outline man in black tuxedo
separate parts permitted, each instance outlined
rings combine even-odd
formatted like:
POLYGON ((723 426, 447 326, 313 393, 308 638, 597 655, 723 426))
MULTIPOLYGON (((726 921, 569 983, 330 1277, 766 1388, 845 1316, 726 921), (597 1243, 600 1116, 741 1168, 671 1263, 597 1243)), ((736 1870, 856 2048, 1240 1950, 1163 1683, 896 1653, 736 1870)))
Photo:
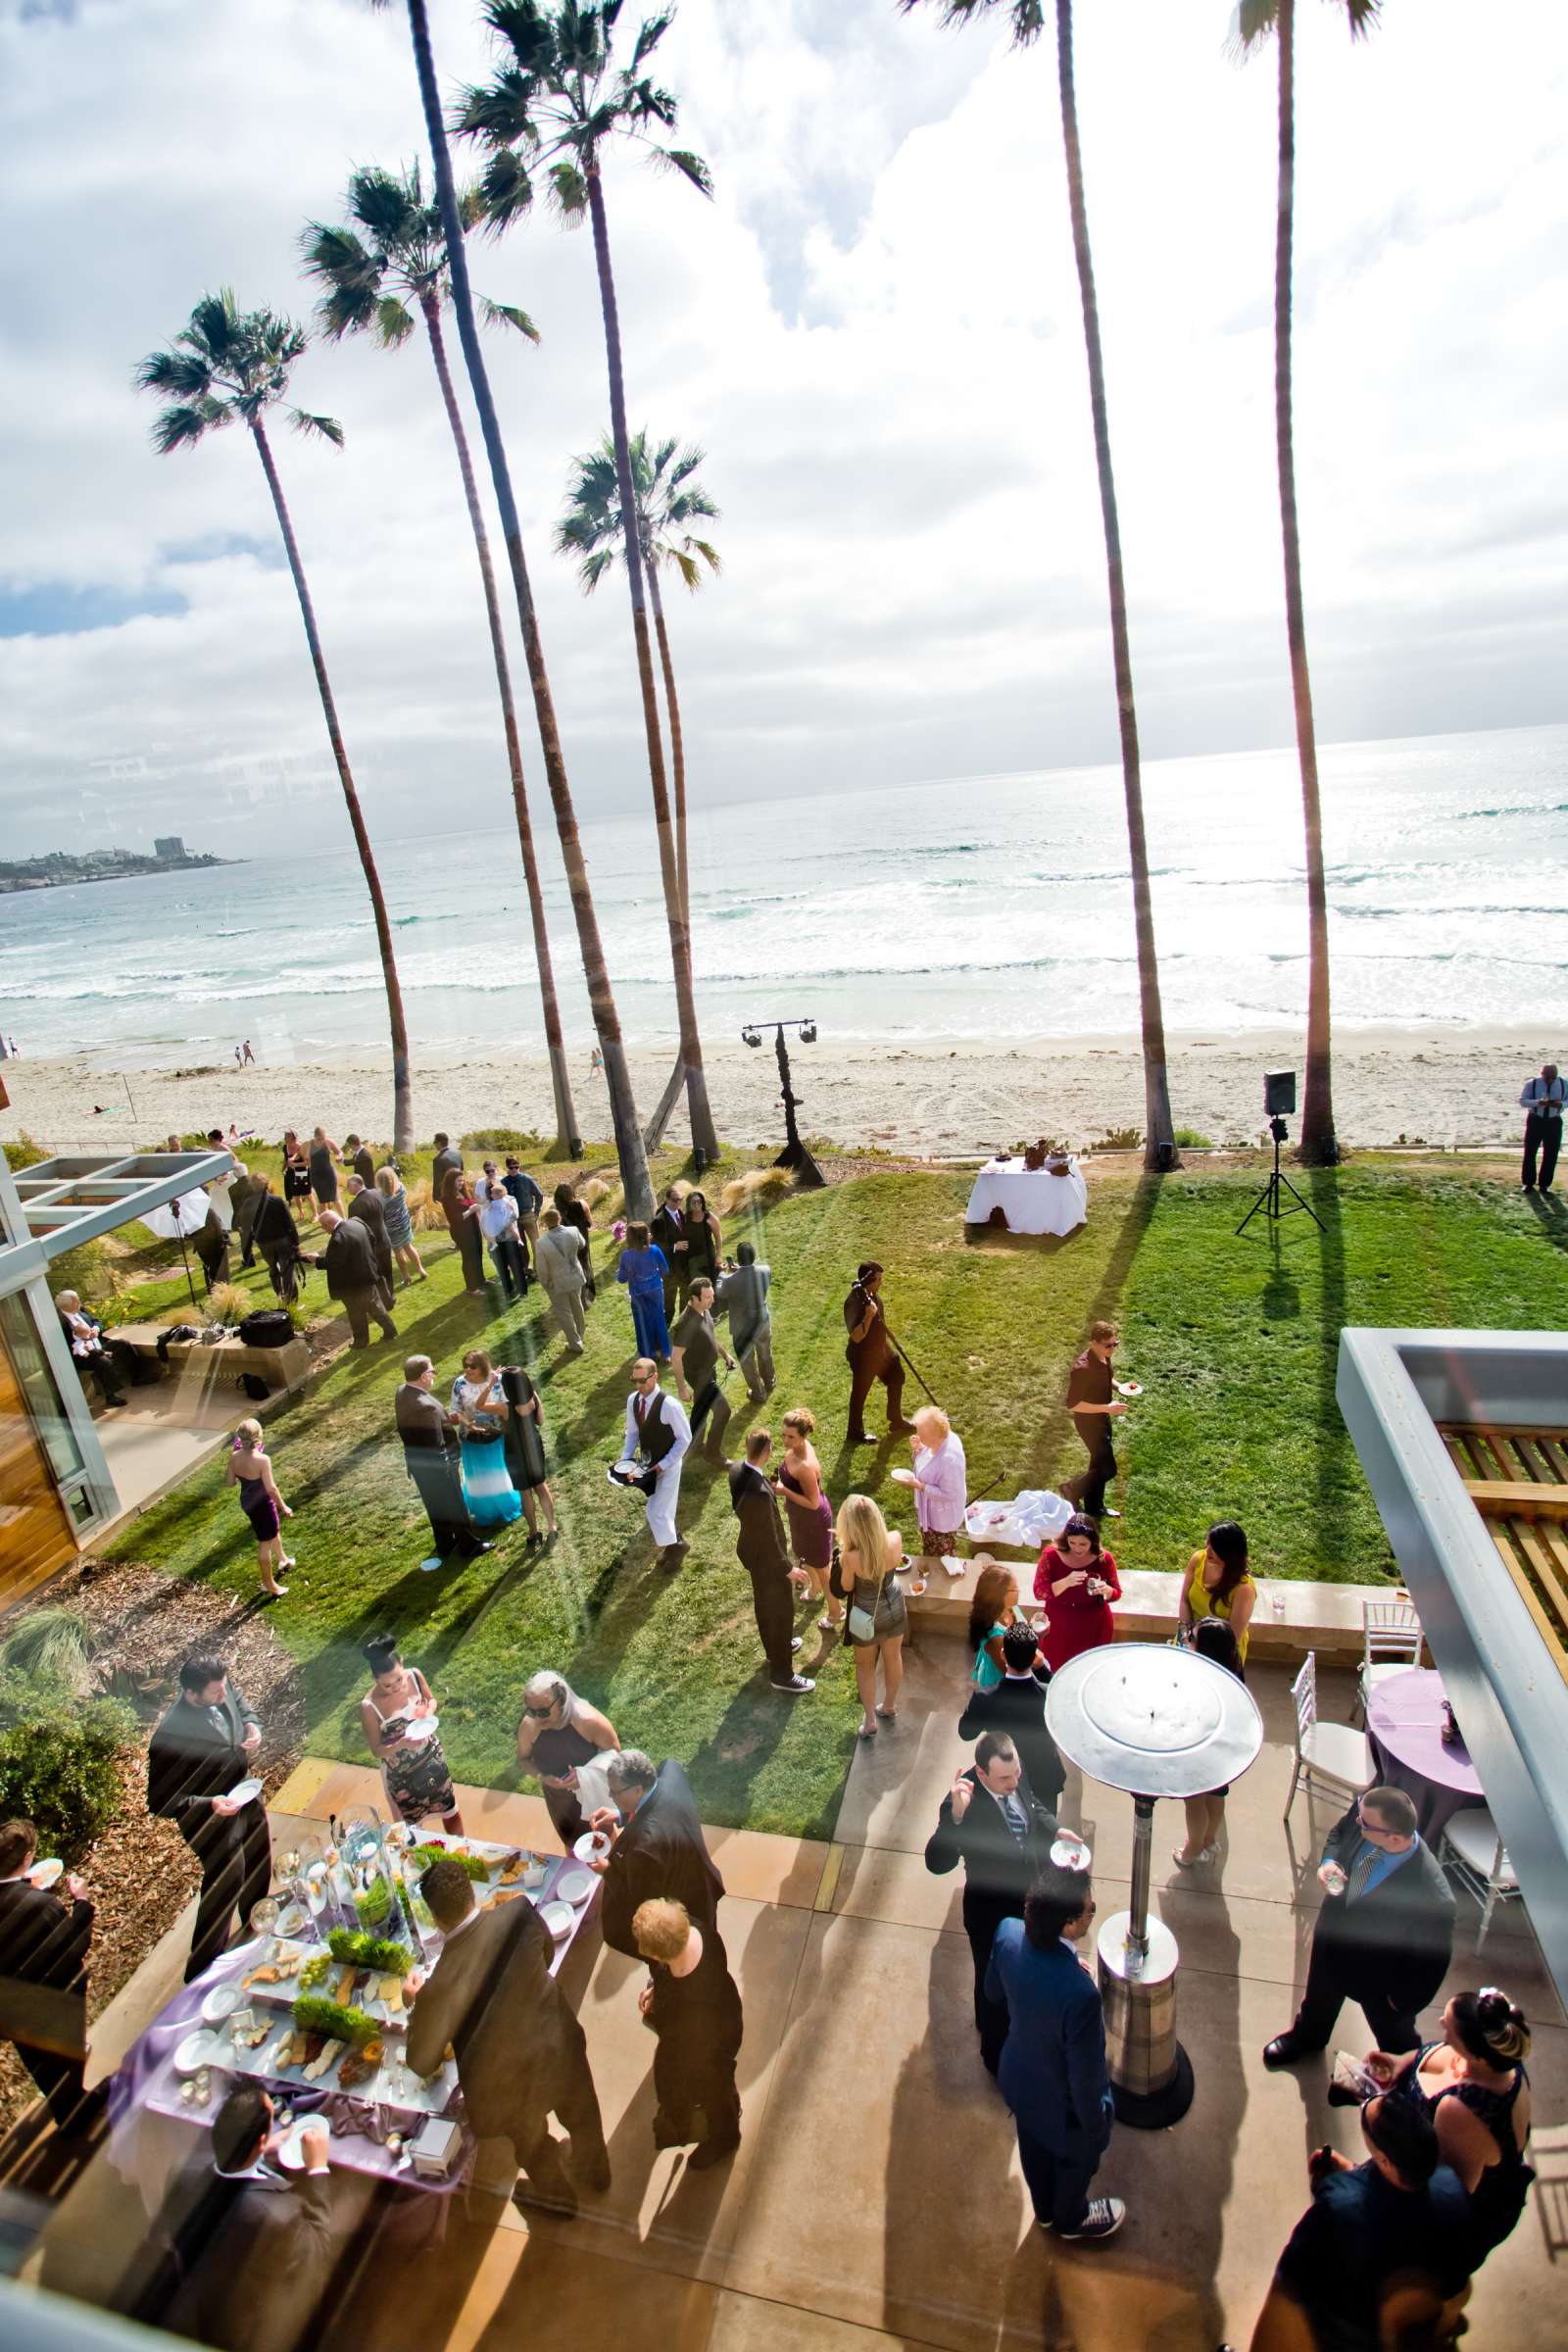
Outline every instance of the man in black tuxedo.
POLYGON ((457 1860, 433 1862, 420 1879, 420 1890, 446 1939, 434 1971, 412 2002, 407 2036, 407 2062, 417 2074, 434 2075, 449 2042, 454 2046, 468 2123, 480 2141, 474 2188, 570 2216, 577 2210, 577 2183, 599 2191, 609 2187, 612 2174, 582 2029, 551 1972, 555 1946, 532 1902, 523 1894, 483 1913, 475 1909, 473 1885, 457 1860), (566 2161, 548 2125, 553 2112, 567 2129, 566 2161))
POLYGON ((709 1856, 690 1786, 682 1767, 671 1758, 656 1768, 645 1752, 628 1748, 607 1758, 607 1774, 612 1803, 590 1816, 590 1827, 612 1838, 611 1855, 590 1865, 605 1879, 600 1919, 605 1943, 630 1957, 642 1958, 631 1925, 642 1901, 663 1896, 683 1903, 690 1918, 704 1931, 715 1928, 718 1901, 724 1892, 723 1882, 709 1856))
POLYGON ((995 2075, 1008 2028, 1005 2004, 988 1997, 986 1980, 996 1929, 1004 1918, 1023 1918, 1026 1893, 1049 1864, 1057 1822, 1032 1793, 1013 1740, 1003 1732, 986 1732, 978 1742, 975 1765, 957 1777, 941 1806, 938 1825, 925 1848, 926 1868, 943 1876, 962 1861, 966 1872, 961 1913, 974 1965, 974 2014, 985 2065, 995 2075))
POLYGON ((465 1558, 481 1555, 493 1547, 472 1524, 463 1491, 461 1473, 461 1443, 457 1426, 434 1393, 432 1359, 422 1353, 406 1359, 403 1382, 395 1392, 394 1406, 398 1433, 404 1447, 405 1466, 427 1510, 434 1551, 420 1563, 425 1570, 436 1570, 454 1556, 465 1558))
POLYGON ((350 1326, 353 1348, 368 1346, 368 1320, 373 1317, 387 1340, 397 1337, 396 1327, 383 1301, 380 1270, 372 1232, 365 1221, 343 1217, 334 1207, 321 1208, 318 1223, 327 1236, 326 1246, 313 1260, 325 1271, 328 1296, 342 1305, 350 1326))
POLYGON ((226 1793, 254 1773, 262 1736, 258 1717, 229 1679, 223 1660, 208 1653, 196 1653, 179 1670, 180 1692, 153 1734, 148 1758, 148 1807, 154 1815, 173 1822, 202 1866, 201 1896, 184 1982, 192 1982, 225 1949, 236 1905, 244 1922, 255 1904, 267 1894, 270 1880, 270 1831, 264 1805, 259 1797, 236 1807, 226 1793))
POLYGON ((369 1232, 374 1252, 382 1303, 390 1310, 394 1298, 395 1283, 393 1254, 387 1233, 384 1202, 381 1194, 353 1172, 345 1179, 349 1218, 364 1224, 369 1232))
POLYGON ((685 1298, 688 1281, 689 1246, 685 1235, 681 1197, 674 1187, 666 1192, 650 1227, 650 1241, 663 1252, 667 1270, 663 1279, 663 1298, 666 1326, 673 1326, 677 1305, 685 1298))
POLYGON ((809 1583, 805 1571, 795 1567, 784 1523, 782 1507, 765 1469, 773 1446, 768 1431, 754 1431, 746 1442, 746 1459, 729 1472, 731 1503, 738 1522, 737 1554, 751 1580, 756 1617, 774 1690, 793 1695, 807 1694, 815 1688, 813 1680, 801 1675, 795 1670, 794 1655, 802 1643, 794 1634, 794 1600, 796 1590, 809 1583))
POLYGON ((166 2259, 154 2288, 139 2301, 137 2315, 225 2352, 288 2352, 315 2340, 320 2302, 331 2274, 336 2250, 325 2130, 306 2130, 301 2136, 302 2171, 295 2181, 273 2165, 272 2100, 258 2084, 246 2084, 230 2093, 216 2114, 211 2138, 186 2162, 165 2198, 158 2229, 166 2259))
POLYGON ((1328 1838, 1317 1876, 1326 1892, 1314 1932, 1305 1989, 1294 2026, 1266 2044, 1264 2065, 1279 2068, 1325 2047, 1347 1997, 1359 2003, 1379 2050, 1397 2055, 1420 2047, 1415 2016, 1436 1996, 1450 1962, 1454 1918, 1454 1899, 1436 1858, 1418 1836, 1415 1805, 1403 1789, 1375 1786, 1351 1805, 1328 1838))
POLYGON ((1051 1673, 1038 1649, 1038 1628, 1020 1619, 1005 1631, 1003 1642, 1004 1680, 988 1690, 973 1685, 957 1728, 959 1739, 970 1741, 986 1732, 1004 1733, 1012 1739, 1031 1790, 1050 1811, 1056 1812, 1065 1781, 1065 1770, 1044 1717, 1051 1673))
MULTIPOLYGON (((81 1880, 72 1876, 63 1880, 61 1892, 35 1887, 25 1875, 36 1858, 38 1835, 31 1821, 14 1820, 0 1826, 0 1978, 72 1997, 73 2027, 84 2034, 87 1953, 95 1915, 81 1880)), ((17 2051, 58 2125, 64 2125, 75 2114, 83 2096, 83 2061, 17 2039, 17 2051)))

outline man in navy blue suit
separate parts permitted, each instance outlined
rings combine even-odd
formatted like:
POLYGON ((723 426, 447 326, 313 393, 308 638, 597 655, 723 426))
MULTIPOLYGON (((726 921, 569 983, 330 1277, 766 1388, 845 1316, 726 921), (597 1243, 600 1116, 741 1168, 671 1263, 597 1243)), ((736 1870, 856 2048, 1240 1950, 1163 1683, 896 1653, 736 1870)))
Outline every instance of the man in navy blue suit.
POLYGON ((1016 2125, 1020 2159, 1039 2226, 1063 2237, 1097 2242, 1114 2234, 1125 2219, 1125 2204, 1117 2197, 1089 2197, 1088 2190, 1110 2137, 1114 2114, 1106 2057, 1102 2008, 1097 1984, 1080 1961, 1078 1947, 1090 1932, 1095 1913, 1089 1871, 1052 1862, 1027 1894, 1023 1920, 1004 1919, 997 1928, 987 1979, 988 1996, 1006 2005, 1009 2023, 997 2079, 1016 2125))

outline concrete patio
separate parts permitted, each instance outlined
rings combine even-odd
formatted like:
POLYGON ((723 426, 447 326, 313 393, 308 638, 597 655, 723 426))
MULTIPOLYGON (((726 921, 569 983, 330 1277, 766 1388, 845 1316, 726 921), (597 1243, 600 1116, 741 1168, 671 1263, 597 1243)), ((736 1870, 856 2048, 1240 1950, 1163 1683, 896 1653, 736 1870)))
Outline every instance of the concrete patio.
MULTIPOLYGON (((538 2333, 624 2352, 770 2352, 773 2345, 869 2352, 875 2341, 973 2352, 1051 2345, 1085 2352, 1210 2352, 1224 2338, 1245 2346, 1278 2250, 1306 2198, 1304 2153, 1320 2141, 1356 2148, 1356 2116, 1325 2106, 1326 2064, 1268 2076, 1259 2051, 1292 2015, 1317 1894, 1307 1799, 1280 1819, 1292 1762, 1287 1674, 1265 1666, 1252 1676, 1269 1741, 1229 1801, 1229 1851, 1215 1867, 1178 1876, 1168 1857, 1182 1828, 1174 1804, 1156 1816, 1156 1901, 1182 1942, 1181 2031, 1199 2078, 1193 2110, 1168 2133, 1116 2132, 1100 2182, 1128 2200, 1129 2224, 1109 2247, 1063 2246, 1033 2229, 1005 2110, 980 2065, 969 2011, 969 1956, 958 1919, 960 1877, 931 1878, 920 1855, 942 1795, 968 1753, 953 1733, 966 1677, 959 1645, 934 1638, 912 1657, 899 1723, 856 1754, 831 1844, 715 1831, 711 1847, 729 1889, 720 1920, 748 2015, 740 2071, 746 2135, 734 2164, 701 2176, 652 2147, 651 2041, 635 2011, 636 1966, 600 1948, 581 2005, 616 2178, 574 2224, 524 2223, 514 2212, 470 2262, 419 2266, 399 2281, 396 2314, 411 2343, 493 2352, 538 2333)), ((1568 2236, 1568 2027, 1520 1906, 1501 1911, 1477 1961, 1474 1909, 1462 1896, 1452 1985, 1502 1983, 1532 2017, 1539 2185, 1515 2236, 1477 2280, 1468 2341, 1482 2352, 1562 2341, 1562 2260, 1568 2236)), ((100 2164, 50 2224, 46 2276, 88 2293, 105 2231, 139 2227, 139 2210, 100 2164)), ((1064 1809, 1090 1837, 1102 1910, 1126 1899, 1131 1800, 1073 1775, 1064 1809)), ((279 1795, 278 1811, 318 1818, 376 1789, 370 1772, 308 1759, 279 1795)), ((105 2062, 176 1981, 184 1945, 178 1930, 94 2036, 105 2062)), ((538 1799, 476 1789, 462 1796, 469 1830, 552 1843, 538 1799)), ((1324 1675, 1323 1711, 1348 1718, 1351 1677, 1324 1675)), ((1348 2048, 1368 2046, 1360 2013, 1346 2010, 1337 2038, 1348 2048)))

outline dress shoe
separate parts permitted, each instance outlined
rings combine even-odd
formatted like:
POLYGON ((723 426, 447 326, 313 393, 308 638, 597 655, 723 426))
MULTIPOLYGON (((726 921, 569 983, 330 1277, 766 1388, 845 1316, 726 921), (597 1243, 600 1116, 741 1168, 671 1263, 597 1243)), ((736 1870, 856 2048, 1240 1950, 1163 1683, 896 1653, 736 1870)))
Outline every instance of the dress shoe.
POLYGON ((1299 2041, 1294 2033, 1288 2032, 1270 2040, 1263 2049, 1262 2058, 1265 2069, 1276 2070, 1296 2063, 1315 2053, 1311 2046, 1299 2041))
POLYGON ((575 2143, 568 2141, 565 2161, 574 2182, 595 2193, 607 2192, 612 2184, 612 2168, 608 2150, 602 2142, 579 2155, 575 2143))
POLYGON ((570 2188, 542 2190, 525 2179, 519 2179, 511 2192, 511 2201, 523 2215, 545 2214, 565 2222, 576 2219, 579 2209, 577 2197, 570 2188))
POLYGON ((724 2161, 733 2154, 740 2144, 739 2135, 731 2139, 722 2141, 706 2141, 697 2146, 687 2160, 688 2170, 701 2171, 710 2169, 724 2161))

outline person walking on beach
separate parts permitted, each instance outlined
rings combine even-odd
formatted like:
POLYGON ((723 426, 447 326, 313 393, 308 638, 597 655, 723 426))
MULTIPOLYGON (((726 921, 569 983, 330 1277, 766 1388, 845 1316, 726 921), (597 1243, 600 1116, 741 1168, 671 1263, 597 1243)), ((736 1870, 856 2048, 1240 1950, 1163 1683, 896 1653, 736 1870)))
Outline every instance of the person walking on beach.
POLYGON ((565 1340, 569 1355, 579 1356, 584 1352, 585 1327, 582 1299, 586 1279, 583 1241, 579 1230, 563 1222, 560 1210, 552 1205, 541 1212, 541 1231, 536 1259, 538 1278, 549 1298, 556 1323, 565 1340))
POLYGON ((269 1598, 283 1597, 287 1573, 297 1563, 282 1551, 281 1520, 294 1514, 281 1497, 266 1449, 261 1423, 252 1417, 238 1423, 225 1471, 224 1484, 238 1486, 241 1505, 255 1537, 262 1592, 269 1598))
POLYGON ((914 1425, 903 1417, 902 1400, 905 1376, 903 1364, 888 1336, 884 1306, 880 1297, 885 1268, 877 1261, 861 1261, 842 1310, 848 1337, 846 1352, 852 1375, 848 1442, 851 1446, 875 1443, 863 1427, 864 1408, 873 1385, 879 1381, 886 1387, 889 1435, 911 1436, 914 1425))
POLYGON ((423 1281, 426 1277, 414 1238, 411 1214, 405 1189, 395 1167, 388 1163, 375 1172, 375 1188, 382 1200, 386 1238, 405 1288, 412 1278, 423 1281))
POLYGON ((1092 1323, 1087 1347, 1071 1367, 1065 1402, 1076 1432, 1090 1458, 1082 1476, 1063 1482, 1062 1493, 1081 1511, 1098 1520, 1121 1515, 1104 1504, 1105 1490, 1117 1474, 1109 1423, 1127 1412, 1127 1404, 1115 1395, 1110 1363, 1119 1341, 1115 1326, 1105 1320, 1092 1323))
POLYGON ((248 1039, 243 1042, 242 1053, 242 1066, 255 1066, 256 1058, 251 1043, 248 1039))
POLYGON ((1568 1091, 1554 1063, 1544 1063, 1539 1077, 1527 1081, 1519 1100, 1527 1114, 1521 1179, 1522 1190, 1538 1190, 1538 1152, 1540 1165, 1539 1190, 1544 1194, 1551 1191, 1562 1136, 1564 1101, 1568 1091))

